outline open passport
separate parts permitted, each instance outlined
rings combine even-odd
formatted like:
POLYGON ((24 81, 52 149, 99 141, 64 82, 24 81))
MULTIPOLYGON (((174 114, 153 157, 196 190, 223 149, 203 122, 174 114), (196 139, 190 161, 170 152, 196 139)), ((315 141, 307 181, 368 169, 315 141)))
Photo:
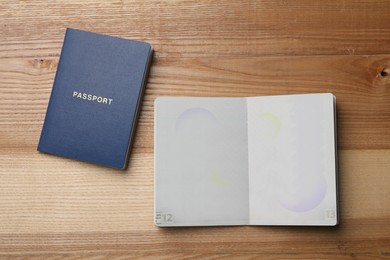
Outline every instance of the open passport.
POLYGON ((335 96, 329 93, 313 94, 232 98, 164 97, 157 98, 155 102, 155 208, 154 221, 157 226, 167 227, 172 226, 258 225, 282 225, 333 226, 338 224, 337 179, 337 150, 335 96))

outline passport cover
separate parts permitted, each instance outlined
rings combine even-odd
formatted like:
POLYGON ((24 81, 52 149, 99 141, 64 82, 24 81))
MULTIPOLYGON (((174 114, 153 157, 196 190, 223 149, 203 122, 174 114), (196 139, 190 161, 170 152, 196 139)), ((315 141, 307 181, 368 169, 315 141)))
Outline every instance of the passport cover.
POLYGON ((66 32, 48 107, 38 146, 38 151, 102 165, 120 169, 126 168, 129 151, 133 137, 138 113, 153 51, 150 44, 142 42, 114 37, 68 28, 66 32))
POLYGON ((282 225, 333 226, 338 223, 337 192, 337 175, 335 97, 331 93, 318 94, 290 95, 241 98, 210 98, 164 97, 155 100, 155 224, 162 227, 177 226, 253 225, 282 225))

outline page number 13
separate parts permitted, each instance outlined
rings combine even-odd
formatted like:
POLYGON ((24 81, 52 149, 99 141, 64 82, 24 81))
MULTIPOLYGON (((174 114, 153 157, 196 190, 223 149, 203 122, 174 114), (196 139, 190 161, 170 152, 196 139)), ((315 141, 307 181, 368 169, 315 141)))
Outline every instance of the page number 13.
POLYGON ((326 218, 329 219, 334 219, 336 217, 336 213, 335 210, 331 209, 330 210, 326 210, 326 218))

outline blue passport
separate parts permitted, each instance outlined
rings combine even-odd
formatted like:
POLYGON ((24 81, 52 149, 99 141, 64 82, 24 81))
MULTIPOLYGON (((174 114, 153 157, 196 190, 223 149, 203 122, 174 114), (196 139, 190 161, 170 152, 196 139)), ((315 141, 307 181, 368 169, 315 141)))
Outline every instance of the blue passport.
POLYGON ((127 164, 128 156, 135 130, 137 118, 140 107, 153 52, 151 45, 147 43, 114 37, 68 28, 66 32, 59 62, 43 127, 38 147, 38 151, 125 170, 127 164))

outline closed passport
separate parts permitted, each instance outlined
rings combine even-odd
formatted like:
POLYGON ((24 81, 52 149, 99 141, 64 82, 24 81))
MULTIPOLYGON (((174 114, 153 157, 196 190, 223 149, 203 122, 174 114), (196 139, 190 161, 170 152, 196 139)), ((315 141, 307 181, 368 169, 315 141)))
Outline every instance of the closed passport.
POLYGON ((114 37, 68 28, 66 32, 60 58, 38 147, 38 151, 125 170, 127 163, 129 151, 135 131, 137 117, 140 106, 153 51, 151 45, 147 43, 114 37))

